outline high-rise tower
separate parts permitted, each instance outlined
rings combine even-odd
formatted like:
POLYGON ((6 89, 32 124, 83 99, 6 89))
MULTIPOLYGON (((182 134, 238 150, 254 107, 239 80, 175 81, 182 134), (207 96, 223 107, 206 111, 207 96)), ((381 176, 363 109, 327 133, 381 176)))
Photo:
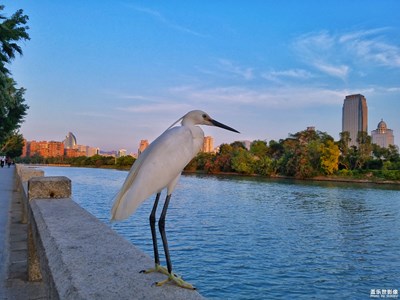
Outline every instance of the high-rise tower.
POLYGON ((76 138, 73 133, 69 132, 66 137, 64 141, 63 141, 65 149, 75 149, 77 142, 76 138))
POLYGON ((149 145, 149 144, 148 140, 141 140, 140 143, 138 151, 138 156, 140 156, 140 155, 149 145))
POLYGON ((203 140, 203 145, 202 152, 209 153, 213 152, 214 149, 213 144, 213 138, 210 136, 205 136, 203 140))
POLYGON ((344 100, 342 112, 342 132, 347 131, 350 133, 350 140, 349 146, 358 146, 357 140, 357 136, 359 132, 368 132, 368 111, 366 99, 363 95, 359 94, 352 95, 348 95, 344 100))

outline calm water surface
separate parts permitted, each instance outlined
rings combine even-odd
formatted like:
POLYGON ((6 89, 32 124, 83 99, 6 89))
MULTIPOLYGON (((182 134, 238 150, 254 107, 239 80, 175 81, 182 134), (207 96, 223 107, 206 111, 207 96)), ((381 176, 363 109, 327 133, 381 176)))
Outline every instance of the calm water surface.
MULTIPOLYGON (((368 299, 372 289, 400 290, 400 191, 398 187, 358 185, 331 183, 312 183, 228 177, 200 176, 191 175, 182 177, 173 195, 168 212, 166 225, 171 257, 175 272, 184 276, 185 280, 195 285, 201 294, 210 299, 368 299)), ((44 167, 46 176, 64 175, 72 179, 74 200, 86 209, 151 256, 153 255, 148 219, 154 200, 149 198, 130 219, 110 225, 109 216, 113 198, 122 184, 128 172, 122 171, 97 169, 44 167)))

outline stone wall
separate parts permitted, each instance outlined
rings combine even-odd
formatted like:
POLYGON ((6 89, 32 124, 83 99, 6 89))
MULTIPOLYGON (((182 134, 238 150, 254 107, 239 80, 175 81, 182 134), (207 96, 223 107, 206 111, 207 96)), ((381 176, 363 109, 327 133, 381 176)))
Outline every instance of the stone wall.
POLYGON ((166 299, 203 299, 201 295, 195 291, 180 288, 172 284, 167 284, 161 287, 155 286, 155 282, 164 280, 166 276, 159 273, 142 274, 141 270, 153 268, 154 264, 153 260, 102 222, 86 211, 71 199, 71 181, 65 177, 44 177, 43 171, 22 166, 17 166, 17 183, 25 202, 25 212, 29 230, 28 243, 29 260, 28 264, 29 280, 34 281, 43 281, 47 288, 47 295, 49 299, 166 299))

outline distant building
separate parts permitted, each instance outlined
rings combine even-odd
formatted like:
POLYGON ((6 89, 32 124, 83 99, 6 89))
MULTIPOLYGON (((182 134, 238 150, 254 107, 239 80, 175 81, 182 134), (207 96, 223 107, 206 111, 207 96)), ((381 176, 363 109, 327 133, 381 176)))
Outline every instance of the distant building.
POLYGON ((122 157, 127 155, 127 150, 125 149, 120 149, 118 152, 117 157, 122 157))
POLYGON ((87 150, 87 154, 85 154, 89 157, 99 154, 100 150, 99 148, 89 147, 88 145, 87 150))
POLYGON ((351 140, 348 146, 358 146, 357 137, 359 132, 368 132, 368 111, 366 99, 363 95, 359 94, 352 95, 348 95, 344 100, 342 111, 342 132, 346 131, 350 133, 350 138, 351 140))
POLYGON ((117 157, 117 153, 118 155, 117 151, 113 150, 111 151, 99 151, 99 155, 109 157, 117 157))
POLYGON ((382 119, 378 124, 377 129, 372 131, 371 130, 372 143, 376 144, 384 148, 388 148, 390 144, 391 145, 394 145, 394 139, 393 130, 387 128, 387 124, 382 119))
POLYGON ((72 148, 67 148, 63 142, 51 141, 41 141, 39 142, 34 140, 30 141, 24 140, 23 150, 21 157, 30 157, 35 155, 39 155, 46 158, 49 157, 56 157, 60 156, 71 157, 87 156, 90 157, 100 153, 100 149, 83 145, 76 145, 76 139, 71 132, 65 139, 70 142, 70 147, 72 144, 72 148))
POLYGON ((29 156, 33 156, 35 154, 39 155, 46 158, 49 157, 53 157, 64 156, 64 145, 62 142, 50 141, 51 142, 43 141, 38 142, 36 141, 32 141, 29 143, 28 150, 29 156))
POLYGON ((65 157, 75 157, 86 156, 86 151, 81 151, 78 149, 74 149, 66 148, 65 147, 64 152, 65 157))
POLYGON ((206 153, 210 153, 214 152, 214 148, 213 144, 214 140, 211 136, 205 136, 203 140, 203 146, 201 151, 206 153))
POLYGON ((76 138, 73 133, 69 132, 66 137, 64 141, 64 145, 66 149, 75 149, 76 145, 77 147, 77 142, 76 138))
POLYGON ((138 155, 139 157, 141 153, 147 148, 149 144, 148 140, 141 140, 140 143, 138 150, 138 155))

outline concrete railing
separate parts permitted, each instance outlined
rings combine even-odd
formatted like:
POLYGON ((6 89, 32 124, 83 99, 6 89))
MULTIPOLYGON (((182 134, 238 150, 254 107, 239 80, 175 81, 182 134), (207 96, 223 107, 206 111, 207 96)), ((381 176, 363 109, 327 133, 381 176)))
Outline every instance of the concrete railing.
POLYGON ((195 291, 184 289, 171 284, 167 284, 158 288, 154 283, 166 279, 165 275, 157 273, 143 274, 141 270, 152 268, 154 264, 153 260, 92 215, 83 209, 71 199, 71 181, 65 177, 43 177, 43 171, 17 165, 17 184, 22 194, 25 207, 24 213, 28 222, 28 276, 30 281, 43 281, 47 289, 48 299, 171 299, 204 299, 201 295, 195 291))

